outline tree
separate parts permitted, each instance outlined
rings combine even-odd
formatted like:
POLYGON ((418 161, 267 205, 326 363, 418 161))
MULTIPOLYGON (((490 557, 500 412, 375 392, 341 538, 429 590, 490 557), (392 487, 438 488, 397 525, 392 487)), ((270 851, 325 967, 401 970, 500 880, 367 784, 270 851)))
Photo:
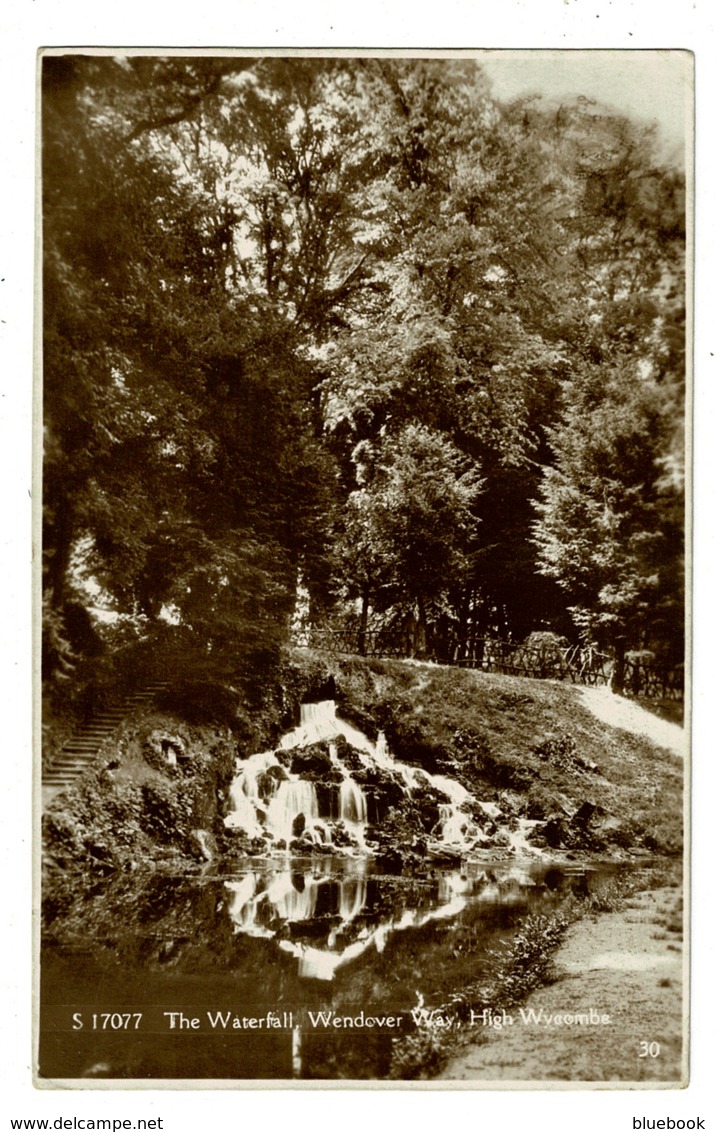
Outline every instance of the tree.
POLYGON ((355 565, 358 560, 364 601, 369 593, 374 604, 382 608, 416 606, 419 637, 416 649, 429 655, 438 646, 438 622, 445 609, 445 595, 463 580, 476 539, 473 507, 482 485, 476 468, 444 437, 421 425, 408 425, 396 436, 387 438, 377 454, 366 444, 356 454, 360 477, 365 483, 349 499, 348 554, 355 565))
POLYGON ((425 646, 449 656, 455 642, 492 633, 520 638, 548 622, 565 631, 568 604, 600 634, 635 633, 645 601, 658 600, 662 640, 673 638, 679 614, 678 551, 682 518, 684 359, 683 177, 657 162, 650 133, 584 100, 555 106, 536 98, 501 106, 474 62, 425 60, 100 58, 72 56, 44 60, 44 217, 46 609, 57 672, 91 646, 87 620, 70 613, 76 603, 90 605, 77 583, 79 552, 116 611, 151 633, 168 615, 206 650, 233 652, 261 626, 275 645, 286 633, 299 578, 316 614, 337 599, 361 600, 364 634, 369 606, 389 619, 414 606, 425 646), (643 429, 642 458, 630 456, 643 429), (542 508, 535 536, 533 500, 542 508))
POLYGON ((607 375, 595 368, 590 385, 575 388, 561 424, 552 434, 557 463, 545 472, 536 533, 543 572, 556 579, 570 600, 574 621, 589 639, 613 647, 617 660, 616 684, 619 691, 621 668, 626 648, 656 648, 671 664, 683 661, 683 557, 682 508, 675 505, 679 487, 663 475, 662 458, 673 428, 671 408, 654 379, 618 370, 607 375))
POLYGON ((554 195, 545 188, 549 174, 530 135, 492 101, 481 73, 471 64, 374 65, 366 71, 364 97, 373 99, 368 138, 377 172, 364 192, 365 205, 358 237, 368 253, 367 268, 375 284, 371 318, 337 333, 329 358, 329 374, 323 386, 325 425, 351 487, 349 456, 358 442, 369 441, 376 449, 408 423, 420 423, 438 431, 487 474, 484 491, 475 502, 473 521, 481 524, 482 545, 461 592, 451 595, 451 616, 461 619, 464 633, 525 632, 551 615, 557 602, 555 586, 538 574, 531 534, 533 515, 529 501, 537 490, 541 463, 551 459, 545 430, 557 418, 560 381, 566 367, 562 341, 551 342, 543 336, 545 293, 555 284, 548 274, 555 251, 554 195))
POLYGON ((88 601, 73 561, 79 547, 90 561, 93 583, 143 630, 160 623, 166 610, 206 648, 247 643, 271 613, 271 640, 285 637, 298 571, 326 589, 326 533, 316 517, 331 510, 331 462, 318 443, 312 392, 315 379, 293 320, 272 297, 236 288, 229 273, 236 223, 230 202, 217 195, 208 158, 199 175, 180 176, 181 141, 201 132, 227 78, 246 68, 210 61, 144 61, 61 57, 45 59, 43 200, 44 214, 45 559, 48 624, 59 641, 72 603, 88 601))

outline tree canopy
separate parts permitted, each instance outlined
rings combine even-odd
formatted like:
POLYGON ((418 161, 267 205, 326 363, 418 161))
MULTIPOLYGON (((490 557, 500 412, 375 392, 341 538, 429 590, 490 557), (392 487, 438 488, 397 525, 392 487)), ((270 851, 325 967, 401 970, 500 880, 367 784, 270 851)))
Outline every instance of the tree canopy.
POLYGON ((425 654, 448 658, 470 634, 521 638, 545 626, 610 647, 652 648, 677 663, 683 653, 684 327, 684 174, 660 160, 653 131, 579 99, 497 101, 480 66, 471 60, 116 56, 74 55, 43 59, 44 572, 47 676, 62 680, 75 658, 171 629, 205 653, 233 655, 246 665, 287 638, 298 589, 308 597, 313 622, 379 617, 382 624, 414 617, 425 654))

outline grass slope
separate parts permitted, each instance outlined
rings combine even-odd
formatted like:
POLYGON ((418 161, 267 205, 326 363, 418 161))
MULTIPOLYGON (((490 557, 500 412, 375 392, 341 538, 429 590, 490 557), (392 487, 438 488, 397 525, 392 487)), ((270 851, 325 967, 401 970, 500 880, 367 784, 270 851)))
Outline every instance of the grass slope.
POLYGON ((483 801, 496 801, 506 810, 537 818, 563 813, 570 816, 586 802, 600 807, 594 819, 608 845, 677 854, 682 846, 683 768, 680 758, 644 739, 598 721, 580 702, 579 688, 565 684, 404 662, 347 658, 333 663, 340 713, 369 732, 371 725, 385 731, 391 751, 402 760, 457 777, 483 801))

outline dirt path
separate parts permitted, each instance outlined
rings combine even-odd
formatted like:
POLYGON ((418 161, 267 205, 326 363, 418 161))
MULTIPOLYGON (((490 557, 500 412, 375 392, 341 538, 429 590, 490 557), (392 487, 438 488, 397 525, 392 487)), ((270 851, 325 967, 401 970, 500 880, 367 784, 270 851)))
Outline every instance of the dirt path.
POLYGON ((679 725, 660 718, 633 701, 613 694, 607 687, 584 687, 579 690, 581 702, 593 715, 601 721, 636 735, 644 736, 659 746, 671 751, 680 757, 684 757, 687 751, 687 736, 685 730, 679 725))
POLYGON ((581 920, 571 927, 555 959, 555 982, 534 992, 520 1010, 510 1010, 515 1022, 499 1030, 481 1025, 474 1045, 450 1060, 440 1079, 468 1081, 514 1080, 519 1081, 619 1081, 681 1083, 684 1075, 682 1064, 682 902, 680 889, 666 888, 633 896, 623 911, 581 920), (569 1023, 570 1017, 591 1012, 610 1022, 569 1023), (548 1024, 547 1015, 568 1015, 560 1024, 548 1024))

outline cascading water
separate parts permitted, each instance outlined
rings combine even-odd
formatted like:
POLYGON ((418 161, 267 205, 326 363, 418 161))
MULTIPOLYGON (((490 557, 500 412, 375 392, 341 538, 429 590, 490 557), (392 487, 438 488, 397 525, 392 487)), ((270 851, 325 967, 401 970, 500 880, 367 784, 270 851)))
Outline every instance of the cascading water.
POLYGON ((343 777, 339 790, 338 799, 337 815, 362 848, 365 848, 365 828, 367 824, 367 802, 364 791, 353 779, 348 768, 344 764, 339 757, 335 742, 330 742, 329 747, 329 755, 332 765, 338 769, 343 777))
POLYGON ((340 818, 344 821, 356 825, 365 825, 367 810, 365 795, 361 788, 350 778, 346 778, 341 784, 339 797, 340 807, 340 818))
POLYGON ((276 840, 283 840, 287 845, 297 832, 297 824, 303 817, 303 827, 314 833, 318 828, 316 824, 319 814, 316 789, 313 783, 300 780, 283 780, 269 804, 266 816, 266 827, 274 836, 276 840))
MULTIPOLYGON (((427 792, 445 800, 437 803, 438 820, 431 834, 433 845, 464 853, 489 841, 472 815, 480 810, 493 821, 502 815, 497 804, 478 802, 458 780, 400 762, 391 756, 382 731, 375 744, 352 725, 336 717, 335 701, 325 701, 301 705, 300 724, 282 737, 278 749, 236 761, 237 774, 231 788, 232 812, 226 817, 226 825, 262 840, 266 851, 274 846, 288 848, 296 838, 315 846, 332 844, 339 824, 344 831, 337 843, 345 847, 345 833, 349 835, 354 852, 368 852, 366 837, 368 826, 368 801, 365 790, 355 777, 358 767, 367 782, 377 775, 381 781, 399 786, 408 799, 419 799, 427 792), (315 782, 289 769, 300 750, 327 742, 329 758, 325 783, 319 773, 312 776, 323 785, 320 797, 315 782), (339 736, 351 750, 350 766, 339 753, 339 736)), ((521 827, 508 840, 515 851, 534 852, 524 837, 528 830, 521 827)))
POLYGON ((454 803, 439 804, 439 830, 442 842, 446 845, 467 847, 474 844, 474 835, 471 839, 468 834, 469 824, 467 816, 455 807, 454 803))
POLYGON ((339 798, 339 813, 346 829, 350 832, 361 847, 365 849, 365 830, 367 823, 367 804, 364 792, 351 778, 346 777, 341 784, 339 798))

